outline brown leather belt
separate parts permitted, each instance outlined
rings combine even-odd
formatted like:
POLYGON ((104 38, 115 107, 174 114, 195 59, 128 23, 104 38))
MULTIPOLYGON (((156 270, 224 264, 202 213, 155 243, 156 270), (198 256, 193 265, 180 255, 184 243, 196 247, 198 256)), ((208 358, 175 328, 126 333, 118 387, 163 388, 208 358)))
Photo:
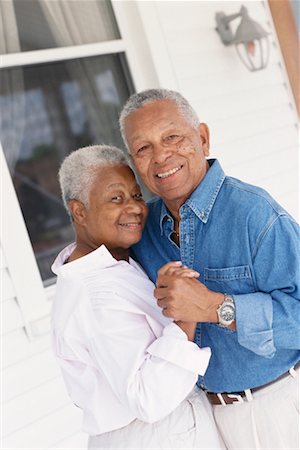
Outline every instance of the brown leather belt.
MULTIPOLYGON (((205 391, 206 395, 207 395, 208 399, 212 405, 226 405, 231 404, 237 402, 241 402, 247 396, 246 391, 227 393, 219 393, 219 394, 207 391, 205 391)), ((250 389, 249 390, 252 394, 260 390, 277 382, 278 381, 290 376, 290 372, 286 372, 275 380, 266 384, 265 385, 250 389)), ((300 367, 300 361, 294 367, 294 371, 300 367)))

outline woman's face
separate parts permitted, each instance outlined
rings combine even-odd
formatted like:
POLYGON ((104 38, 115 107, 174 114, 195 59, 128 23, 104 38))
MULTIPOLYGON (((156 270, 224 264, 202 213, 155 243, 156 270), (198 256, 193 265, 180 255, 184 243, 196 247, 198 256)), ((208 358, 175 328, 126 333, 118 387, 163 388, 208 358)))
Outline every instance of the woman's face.
POLYGON ((112 166, 108 165, 98 169, 89 197, 89 204, 85 211, 85 218, 83 224, 85 232, 86 243, 94 249, 104 244, 115 257, 121 253, 122 255, 122 249, 127 249, 132 245, 140 240, 142 235, 142 231, 146 220, 148 209, 142 197, 140 188, 136 181, 134 174, 128 166, 112 166))

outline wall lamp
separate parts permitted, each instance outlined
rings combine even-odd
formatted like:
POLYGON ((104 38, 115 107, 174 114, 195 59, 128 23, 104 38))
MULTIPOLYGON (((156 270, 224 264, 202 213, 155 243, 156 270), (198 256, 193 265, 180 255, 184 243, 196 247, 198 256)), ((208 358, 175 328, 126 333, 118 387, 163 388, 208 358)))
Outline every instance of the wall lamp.
POLYGON ((215 16, 217 25, 216 29, 224 45, 227 46, 234 44, 238 54, 244 65, 251 71, 256 71, 265 68, 268 62, 269 54, 269 47, 268 34, 259 23, 250 18, 246 7, 243 5, 238 13, 230 15, 226 15, 222 12, 217 12, 215 16), (230 22, 239 17, 241 17, 241 21, 234 36, 230 27, 230 22))

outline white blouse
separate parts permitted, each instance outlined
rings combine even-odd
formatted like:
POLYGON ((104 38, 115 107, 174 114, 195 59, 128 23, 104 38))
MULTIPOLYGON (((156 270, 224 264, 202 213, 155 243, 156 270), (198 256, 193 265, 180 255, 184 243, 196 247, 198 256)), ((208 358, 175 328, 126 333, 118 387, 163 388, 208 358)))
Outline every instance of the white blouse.
POLYGON ((198 374, 203 375, 208 365, 211 353, 209 348, 200 349, 197 345, 189 341, 185 333, 170 319, 163 316, 153 295, 154 286, 138 264, 130 258, 130 262, 115 260, 104 245, 91 253, 69 263, 64 264, 75 247, 72 243, 58 255, 52 267, 53 272, 58 275, 56 295, 52 313, 52 330, 54 351, 58 359, 68 392, 72 400, 83 412, 83 430, 91 435, 99 434, 125 426, 137 418, 146 422, 158 421, 173 411, 190 392, 196 383, 198 374))

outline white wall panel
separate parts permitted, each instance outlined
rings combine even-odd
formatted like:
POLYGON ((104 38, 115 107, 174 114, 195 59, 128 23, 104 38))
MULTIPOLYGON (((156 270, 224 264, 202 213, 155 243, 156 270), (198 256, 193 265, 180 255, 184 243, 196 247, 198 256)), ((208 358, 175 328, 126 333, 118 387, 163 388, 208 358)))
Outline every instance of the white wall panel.
MULTIPOLYGON (((254 73, 247 71, 238 58, 234 48, 223 46, 215 30, 215 13, 221 10, 227 14, 236 13, 242 2, 236 1, 151 1, 123 2, 112 0, 124 40, 124 45, 133 74, 137 90, 159 86, 179 90, 191 102, 202 121, 207 122, 211 130, 211 156, 219 158, 227 173, 265 188, 291 213, 297 216, 298 204, 298 140, 297 119, 294 105, 266 1, 244 2, 251 16, 269 30, 272 45, 270 61, 267 69, 254 73)), ((0 265, 4 288, 2 292, 3 334, 2 340, 3 390, 2 406, 4 439, 1 445, 8 449, 45 449, 86 448, 86 436, 79 432, 81 424, 81 412, 70 402, 51 351, 49 334, 42 334, 48 331, 50 302, 54 292, 53 288, 44 289, 40 280, 28 238, 24 241, 10 225, 22 219, 19 208, 11 209, 17 202, 9 179, 5 206, 8 212, 1 240, 5 238, 5 258, 0 245, 0 265), (32 331, 33 340, 29 340, 24 327, 30 325, 27 329, 32 331), (23 317, 15 296, 19 299, 23 309, 23 317), (23 260, 19 258, 21 248, 25 249, 22 253, 23 260), (33 294, 34 301, 27 303, 33 294)))
POLYGON ((7 268, 2 268, 1 270, 0 268, 1 274, 1 281, 2 285, 1 294, 1 301, 3 301, 14 298, 16 296, 15 289, 14 289, 12 281, 7 268))
POLYGON ((3 369, 4 369, 13 365, 17 367, 17 363, 22 362, 38 353, 42 352, 49 348, 50 344, 50 336, 46 335, 42 336, 37 339, 30 341, 24 329, 23 328, 19 328, 13 332, 6 334, 2 337, 2 358, 1 362, 3 369))
POLYGON ((60 370, 51 350, 52 349, 47 349, 47 350, 37 354, 23 361, 4 370, 2 374, 2 385, 3 391, 2 400, 3 402, 8 401, 27 392, 34 389, 38 386, 43 384, 59 376, 60 376, 60 370))
POLYGON ((2 444, 4 449, 31 449, 44 450, 52 448, 63 449, 63 448, 74 449, 86 449, 87 435, 78 432, 81 425, 81 413, 77 408, 70 404, 59 408, 44 417, 41 417, 36 421, 18 429, 8 436, 4 438, 2 444))
MULTIPOLYGON (((211 156, 217 156, 229 175, 233 175, 244 180, 265 187, 293 216, 298 216, 298 197, 295 187, 298 181, 297 165, 298 161, 298 119, 286 72, 268 6, 266 1, 158 1, 141 3, 140 12, 144 23, 161 87, 178 89, 194 107, 201 120, 209 125, 211 133, 211 156), (219 10, 227 14, 237 13, 243 3, 248 9, 249 15, 260 23, 270 34, 270 60, 266 69, 252 73, 243 66, 233 46, 224 47, 215 29, 215 15, 219 10), (162 71, 167 64, 171 70, 170 84, 162 71), (155 29, 159 28, 160 36, 159 43, 152 32, 151 26, 155 29), (281 154, 273 155, 277 150, 281 154), (282 184, 281 179, 287 181, 282 184)), ((241 20, 236 19, 231 24, 233 33, 241 20)))
POLYGON ((7 267, 7 263, 4 255, 4 253, 0 242, 0 269, 3 269, 7 267))
POLYGON ((15 299, 9 299, 5 301, 1 305, 3 317, 6 319, 2 321, 1 335, 3 335, 21 328, 23 325, 23 320, 20 309, 15 299))
POLYGON ((69 404, 70 402, 61 378, 57 377, 49 382, 36 387, 34 391, 29 391, 9 401, 2 404, 3 419, 2 424, 4 437, 13 433, 34 423, 43 417, 53 413, 57 410, 69 404))

